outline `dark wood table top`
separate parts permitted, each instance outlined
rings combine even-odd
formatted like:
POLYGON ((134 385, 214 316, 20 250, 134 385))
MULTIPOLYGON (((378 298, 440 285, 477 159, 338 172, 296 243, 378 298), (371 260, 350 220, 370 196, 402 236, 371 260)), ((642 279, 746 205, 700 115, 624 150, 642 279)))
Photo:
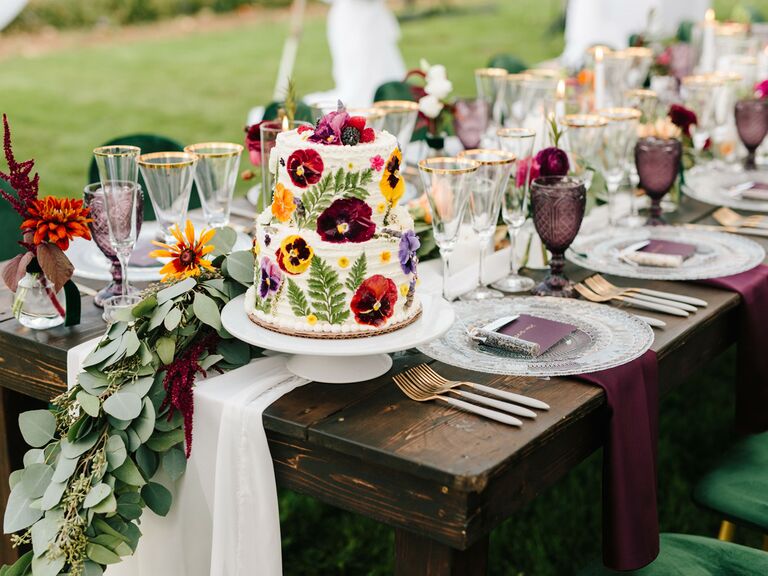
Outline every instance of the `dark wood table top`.
MULTIPOLYGON (((493 527, 601 446, 605 404, 602 389, 566 377, 547 380, 513 378, 468 371, 439 364, 414 351, 396 354, 392 372, 375 380, 349 385, 311 383, 289 393, 267 409, 263 416, 279 482, 286 486, 462 550, 482 538, 493 527), (553 407, 519 429, 497 424, 433 403, 416 403, 405 398, 392 382, 391 374, 423 361, 433 364, 446 377, 456 376, 532 395, 549 403, 553 407)), ((39 332, 22 327, 8 314, 10 297, 6 290, 0 291, 0 385, 46 401, 66 388, 66 353, 69 348, 101 334, 105 326, 90 296, 83 297, 82 325, 39 332)), ((662 391, 682 382, 705 362, 736 341, 736 309, 741 301, 737 294, 694 283, 633 281, 633 285, 681 292, 707 300, 710 305, 687 318, 641 313, 663 319, 668 327, 655 331, 662 391)), ((707 222, 713 208, 686 197, 675 219, 707 222)), ((568 274, 575 280, 591 273, 569 264, 568 274)))

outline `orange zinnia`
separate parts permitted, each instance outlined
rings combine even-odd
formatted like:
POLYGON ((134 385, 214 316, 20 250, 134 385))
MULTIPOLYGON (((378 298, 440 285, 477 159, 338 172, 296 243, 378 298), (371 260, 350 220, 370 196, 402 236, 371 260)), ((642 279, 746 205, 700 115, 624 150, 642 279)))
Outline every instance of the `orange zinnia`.
POLYGON ((174 246, 153 240, 152 243, 161 248, 150 253, 152 258, 170 258, 172 259, 161 268, 160 273, 163 277, 163 281, 180 280, 192 276, 198 276, 203 269, 213 272, 215 270, 205 256, 213 251, 216 247, 207 244, 215 234, 215 229, 204 229, 196 241, 195 230, 191 221, 187 220, 185 231, 186 239, 177 224, 169 229, 178 242, 174 246))
POLYGON ((272 213, 277 219, 279 221, 284 223, 288 221, 296 208, 296 204, 294 200, 294 196, 292 192, 282 184, 278 183, 276 186, 271 209, 272 213))
POLYGON ((80 237, 90 241, 91 235, 87 224, 93 221, 89 217, 89 209, 83 206, 83 201, 66 198, 57 198, 49 196, 42 199, 35 200, 29 204, 27 219, 23 221, 20 227, 23 231, 33 232, 33 244, 38 245, 44 242, 50 242, 55 244, 62 250, 67 250, 71 238, 80 237))

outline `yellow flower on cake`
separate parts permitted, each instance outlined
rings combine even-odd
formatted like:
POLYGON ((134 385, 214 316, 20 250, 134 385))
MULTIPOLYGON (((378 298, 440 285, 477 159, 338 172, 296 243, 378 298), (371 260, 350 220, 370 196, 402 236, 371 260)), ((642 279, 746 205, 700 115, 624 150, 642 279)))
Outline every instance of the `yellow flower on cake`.
POLYGON ((306 318, 307 323, 312 326, 316 324, 318 320, 317 316, 313 314, 309 314, 306 318))
POLYGON ((344 269, 348 267, 350 263, 349 258, 345 256, 343 256, 338 259, 337 263, 340 268, 344 269))
POLYGON ((402 155, 399 148, 395 148, 389 157, 383 170, 381 179, 379 184, 381 193, 391 206, 395 206, 405 192, 405 182, 400 172, 400 168, 402 163, 402 155))
POLYGON ((284 239, 275 254, 279 266, 283 271, 293 275, 301 274, 306 271, 309 267, 314 254, 313 250, 301 236, 297 235, 291 235, 284 239))
POLYGON ((385 250, 380 254, 380 258, 382 263, 388 263, 391 259, 391 252, 387 250, 385 250))
POLYGON ((401 295, 401 296, 405 297, 407 296, 410 289, 410 288, 409 284, 405 283, 399 286, 399 291, 401 295))
POLYGON ((273 215, 278 221, 284 223, 289 221, 293 213, 296 209, 296 205, 293 193, 281 183, 276 184, 271 210, 273 215))
POLYGON ((203 270, 214 272, 211 261, 203 258, 215 249, 214 245, 208 244, 215 234, 215 229, 204 229, 197 240, 194 227, 191 221, 187 220, 183 235, 177 223, 171 227, 170 231, 176 240, 177 244, 171 245, 153 240, 152 243, 162 249, 152 251, 149 255, 154 258, 171 258, 160 270, 163 281, 177 280, 200 275, 203 270))
POLYGON ((387 207, 386 203, 382 202, 381 202, 377 205, 376 209, 377 213, 382 214, 386 212, 387 207))

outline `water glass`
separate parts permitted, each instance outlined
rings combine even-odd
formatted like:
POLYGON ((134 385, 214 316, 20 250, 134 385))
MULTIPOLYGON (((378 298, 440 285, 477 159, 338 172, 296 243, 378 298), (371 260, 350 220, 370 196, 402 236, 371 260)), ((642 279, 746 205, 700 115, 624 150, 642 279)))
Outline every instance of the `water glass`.
POLYGON ((457 157, 474 160, 480 164, 479 168, 472 176, 469 203, 471 222, 473 229, 478 236, 480 244, 480 256, 478 270, 478 288, 460 296, 462 300, 478 300, 503 297, 503 293, 488 287, 484 279, 484 266, 487 256, 487 251, 496 230, 503 194, 509 182, 511 172, 515 165, 516 156, 512 153, 500 150, 473 149, 460 152, 457 157))
POLYGON ((136 242, 140 225, 141 203, 142 191, 138 183, 128 182, 112 181, 102 187, 110 243, 119 261, 122 279, 122 290, 120 298, 129 296, 128 262, 136 242))
POLYGON ((697 122, 691 126, 691 135, 696 153, 700 155, 707 141, 717 126, 717 110, 718 96, 724 85, 723 79, 713 75, 709 74, 684 77, 682 81, 681 92, 685 105, 696 114, 697 122))
POLYGON ((525 117, 525 110, 521 98, 522 89, 525 81, 532 77, 528 74, 522 73, 520 74, 507 74, 505 81, 505 87, 503 92, 502 105, 503 126, 507 127, 522 127, 525 117))
POLYGON ((738 132, 740 138, 747 149, 748 153, 744 166, 746 170, 753 170, 757 169, 755 155, 756 150, 760 145, 768 132, 768 100, 762 99, 749 99, 737 102, 735 106, 735 119, 738 132))
POLYGON ((197 165, 194 177, 208 227, 212 228, 223 227, 229 225, 230 209, 237 179, 243 146, 231 143, 210 142, 190 145, 185 147, 184 151, 193 154, 197 157, 197 165))
POLYGON ((502 68, 481 68, 474 71, 477 93, 478 97, 486 102, 489 122, 492 132, 501 127, 503 102, 506 79, 508 72, 502 68))
POLYGON ((141 153, 141 149, 135 146, 121 145, 111 145, 94 148, 93 152, 97 166, 101 184, 104 186, 114 181, 138 184, 138 159, 141 153))
POLYGON ((418 165, 419 171, 430 209, 434 239, 439 248, 443 264, 443 297, 450 301, 447 288, 450 272, 449 261, 457 242, 466 207, 471 181, 471 175, 479 169, 480 165, 477 161, 462 158, 436 157, 421 160, 418 165))
POLYGON ((197 162, 197 156, 188 152, 158 152, 140 156, 138 163, 159 224, 156 239, 165 243, 176 243, 170 229, 173 225, 185 221, 197 162))
POLYGON ((637 136, 637 126, 642 112, 633 108, 609 108, 596 111, 607 123, 603 131, 603 142, 599 149, 599 157, 608 194, 609 214, 609 223, 612 227, 617 224, 616 211, 616 194, 627 170, 629 152, 637 136))
POLYGON ((380 131, 384 129, 384 126, 386 114, 383 110, 375 107, 356 107, 354 108, 347 108, 347 112, 352 116, 360 116, 366 118, 366 126, 380 131))
POLYGON ((565 127, 565 132, 563 136, 563 145, 569 156, 572 172, 584 179, 586 189, 590 189, 594 174, 594 168, 598 161, 598 154, 603 142, 603 133, 608 121, 596 114, 570 114, 565 116, 562 123, 565 127))
POLYGON ((475 99, 458 99, 454 104, 453 123, 455 132, 465 149, 472 149, 476 148, 480 145, 482 138, 485 134, 489 123, 489 110, 487 101, 481 98, 475 99))
MULTIPOLYGON (((383 125, 383 129, 396 137, 402 151, 404 160, 406 156, 406 149, 411 141, 419 113, 418 105, 416 102, 405 100, 386 100, 375 102, 373 106, 385 113, 383 125)), ((401 172, 405 171, 401 166, 401 172)))
MULTIPOLYGON (((275 185, 276 185, 275 174, 277 163, 271 164, 270 159, 272 151, 275 147, 278 135, 282 132, 299 128, 301 126, 314 127, 311 123, 295 120, 291 123, 286 116, 282 120, 266 121, 261 123, 260 128, 261 154, 261 170, 262 182, 261 193, 256 204, 256 212, 260 213, 267 209, 271 204, 275 185)), ((333 111, 338 109, 334 106, 333 111)))
POLYGON ((682 146, 680 141, 676 139, 660 139, 652 137, 638 139, 634 149, 634 157, 640 186, 651 199, 650 216, 645 224, 653 226, 666 224, 661 215, 662 209, 660 204, 663 197, 669 190, 674 183, 680 169, 680 163, 682 155, 682 146))

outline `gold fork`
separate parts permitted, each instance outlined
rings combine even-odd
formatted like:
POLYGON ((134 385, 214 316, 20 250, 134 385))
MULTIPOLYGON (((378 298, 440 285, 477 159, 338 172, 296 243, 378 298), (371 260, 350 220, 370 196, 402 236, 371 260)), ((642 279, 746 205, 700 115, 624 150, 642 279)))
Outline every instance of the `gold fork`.
POLYGON ((522 426, 522 421, 512 416, 497 411, 484 408, 475 405, 464 401, 449 397, 440 395, 441 390, 435 387, 406 374, 402 373, 394 376, 393 379, 399 388, 411 399, 419 402, 423 402, 431 400, 440 400, 452 406, 471 413, 505 424, 518 427, 522 426))
POLYGON ((424 377, 440 385, 444 385, 467 386, 493 396, 528 407, 543 410, 549 410, 550 406, 544 402, 533 398, 484 385, 467 381, 453 381, 445 378, 433 370, 429 365, 422 364, 407 371, 416 371, 424 377))
POLYGON ((664 299, 649 295, 633 293, 624 288, 619 287, 612 284, 600 276, 587 277, 583 282, 595 292, 601 295, 610 295, 629 296, 633 298, 665 306, 673 306, 689 312, 696 312, 697 308, 693 305, 668 299, 664 299))
POLYGON ((767 229, 768 225, 764 215, 755 215, 743 216, 728 207, 721 207, 712 214, 713 218, 719 223, 724 226, 737 227, 760 228, 767 229))
POLYGON ((699 307, 705 307, 709 304, 704 300, 680 294, 661 291, 644 288, 630 287, 620 287, 613 284, 599 274, 594 274, 591 278, 595 281, 606 287, 619 289, 624 291, 627 295, 631 295, 640 298, 639 294, 657 297, 666 300, 684 303, 699 307))
POLYGON ((636 299, 628 296, 614 295, 599 295, 583 284, 580 283, 573 286, 584 299, 597 303, 606 303, 613 300, 624 302, 633 307, 667 313, 673 315, 684 317, 689 315, 687 311, 670 306, 664 306, 636 299))

